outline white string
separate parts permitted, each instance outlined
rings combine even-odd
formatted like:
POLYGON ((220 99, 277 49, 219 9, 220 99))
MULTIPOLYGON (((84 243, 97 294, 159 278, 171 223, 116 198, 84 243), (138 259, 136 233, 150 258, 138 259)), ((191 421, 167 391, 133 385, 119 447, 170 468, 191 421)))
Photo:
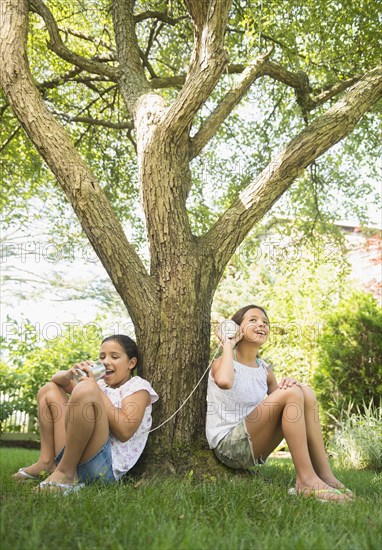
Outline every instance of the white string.
POLYGON ((160 428, 161 427, 173 418, 183 407, 186 403, 191 397, 195 391, 210 368, 211 365, 213 361, 221 346, 221 343, 217 348, 208 366, 199 380, 189 395, 176 411, 168 418, 163 422, 159 425, 149 431, 143 433, 150 433, 160 428))

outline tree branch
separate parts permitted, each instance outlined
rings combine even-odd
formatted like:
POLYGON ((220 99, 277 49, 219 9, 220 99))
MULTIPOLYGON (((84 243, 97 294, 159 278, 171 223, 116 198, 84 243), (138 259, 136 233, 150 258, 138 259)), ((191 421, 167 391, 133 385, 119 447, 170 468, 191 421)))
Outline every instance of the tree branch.
MULTIPOLYGON (((109 88, 101 90, 94 90, 98 93, 98 97, 97 97, 93 99, 82 108, 78 111, 77 116, 78 116, 82 113, 89 111, 90 107, 91 107, 96 104, 99 100, 103 100, 103 96, 116 89, 118 85, 112 84, 109 88)), ((59 113, 55 113, 53 114, 57 114, 59 113)))
POLYGON ((135 24, 151 18, 156 19, 163 22, 168 24, 174 26, 178 23, 188 18, 187 16, 183 16, 176 18, 174 18, 163 12, 152 10, 148 10, 134 16, 135 24))
POLYGON ((131 130, 134 128, 132 122, 126 122, 114 123, 110 121, 95 119, 91 117, 86 117, 76 116, 72 117, 67 115, 63 113, 57 113, 61 118, 69 122, 77 122, 86 124, 94 126, 100 126, 113 129, 126 129, 131 130))
POLYGON ((311 98, 312 105, 312 109, 317 106, 322 104, 348 88, 354 84, 362 78, 362 75, 355 75, 355 76, 329 86, 320 93, 315 96, 311 98))
POLYGON ((207 19, 210 6, 210 0, 185 0, 186 7, 192 19, 194 27, 196 28, 196 32, 200 32, 204 25, 207 19))
MULTIPOLYGON (((347 79, 331 85, 323 86, 323 91, 312 97, 311 95, 312 91, 307 74, 302 71, 295 73, 276 63, 266 60, 262 66, 258 76, 268 76, 295 89, 298 103, 306 110, 310 111, 329 100, 348 88, 362 77, 362 75, 355 75, 347 79)), ((151 89, 158 89, 172 87, 179 88, 186 82, 186 75, 177 75, 179 76, 161 77, 157 77, 150 80, 151 89)), ((242 73, 246 70, 247 66, 243 64, 229 64, 226 70, 227 74, 238 74, 242 73)))
POLYGON ((148 59, 148 55, 139 48, 139 51, 140 57, 144 65, 147 69, 150 75, 151 79, 155 79, 156 78, 156 74, 148 59))
POLYGON ((140 97, 150 92, 150 87, 144 73, 144 71, 141 61, 140 52, 137 37, 135 31, 134 10, 135 0, 114 0, 113 5, 113 22, 117 48, 117 53, 122 73, 119 81, 123 97, 127 107, 134 120, 137 115, 137 104, 140 97))
POLYGON ((6 148, 13 139, 18 134, 21 129, 21 126, 17 126, 15 130, 10 134, 4 143, 0 145, 0 153, 6 148))
POLYGON ((243 72, 241 80, 234 86, 230 90, 217 107, 202 124, 195 136, 191 139, 190 152, 190 159, 195 158, 215 134, 217 130, 247 92, 254 81, 261 75, 262 67, 272 53, 273 49, 265 54, 257 58, 253 63, 249 64, 243 72))
POLYGON ((307 105, 310 104, 310 95, 311 89, 308 76, 305 72, 301 71, 294 73, 290 71, 281 65, 269 61, 263 65, 263 74, 287 85, 295 89, 297 101, 298 104, 305 109, 308 109, 307 105))
POLYGON ((78 67, 91 73, 105 76, 113 81, 117 81, 120 73, 118 68, 112 67, 100 62, 89 59, 77 54, 66 47, 61 38, 58 26, 51 12, 42 0, 30 0, 31 7, 44 21, 49 34, 48 48, 60 57, 70 63, 78 67))
POLYGON ((170 88, 172 87, 177 88, 181 88, 184 84, 186 79, 186 75, 178 75, 180 76, 157 77, 150 79, 149 84, 152 89, 157 89, 170 88))
POLYGON ((258 176, 251 184, 244 189, 229 210, 224 213, 205 236, 200 239, 203 247, 207 245, 215 257, 215 262, 220 277, 231 256, 250 230, 264 215, 278 199, 288 188, 298 175, 317 158, 352 131, 360 119, 382 96, 382 64, 363 76, 350 90, 322 115, 314 121, 288 144, 258 176))
POLYGON ((3 0, 2 5, 3 24, 0 28, 0 81, 8 101, 26 132, 58 180, 74 209, 84 230, 130 313, 139 330, 145 330, 139 323, 142 307, 154 308, 156 301, 156 292, 154 283, 132 245, 128 242, 122 228, 98 182, 75 149, 68 135, 47 109, 38 92, 29 69, 26 52, 28 7, 28 0, 3 0))
POLYGON ((189 71, 184 86, 170 108, 166 116, 166 125, 171 131, 175 137, 179 137, 190 125, 195 115, 205 101, 210 95, 217 83, 228 60, 224 47, 224 40, 231 0, 186 0, 186 5, 193 20, 194 34, 194 44, 189 71))
MULTIPOLYGON (((261 73, 262 76, 265 75, 269 76, 294 88, 298 88, 301 87, 301 75, 290 71, 278 64, 267 61, 263 66, 261 73)), ((177 75, 179 76, 161 77, 153 79, 150 82, 153 88, 175 87, 180 86, 186 82, 187 75, 177 75)), ((244 64, 229 64, 225 71, 228 74, 238 74, 243 73, 248 66, 244 64)), ((302 73, 305 77, 305 73, 302 73)))
POLYGON ((263 74, 269 76, 274 79, 296 89, 299 89, 305 86, 307 75, 302 71, 295 73, 287 69, 281 65, 271 61, 269 61, 263 65, 263 74))
POLYGON ((116 52, 111 45, 101 40, 99 40, 92 36, 84 33, 76 29, 72 29, 67 27, 58 27, 59 31, 81 39, 93 43, 97 48, 101 46, 111 52, 111 54, 115 56, 116 52))
POLYGON ((45 81, 37 84, 37 88, 40 90, 47 89, 53 89, 66 82, 71 81, 82 72, 82 69, 76 68, 66 73, 48 81, 45 81))
POLYGON ((158 20, 157 22, 156 20, 153 26, 150 31, 149 37, 147 43, 146 49, 143 55, 145 60, 147 69, 149 70, 150 76, 151 78, 155 78, 156 76, 155 72, 149 62, 149 54, 154 42, 158 37, 160 33, 164 26, 164 23, 162 23, 157 27, 158 20))
POLYGON ((268 61, 264 66, 263 74, 266 75, 295 89, 298 104, 306 111, 310 111, 329 100, 348 88, 362 77, 362 75, 356 75, 345 80, 328 86, 326 90, 315 96, 311 97, 312 89, 310 85, 308 76, 305 72, 301 71, 294 73, 275 63, 268 61))
POLYGON ((3 117, 3 116, 7 110, 9 106, 9 104, 7 103, 5 103, 1 106, 0 111, 0 121, 3 117))

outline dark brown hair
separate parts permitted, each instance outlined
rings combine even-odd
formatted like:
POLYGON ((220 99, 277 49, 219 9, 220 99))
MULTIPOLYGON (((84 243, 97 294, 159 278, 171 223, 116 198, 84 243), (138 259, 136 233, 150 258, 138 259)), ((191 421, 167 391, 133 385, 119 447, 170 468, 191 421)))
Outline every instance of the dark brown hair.
POLYGON ((140 354, 137 346, 134 340, 132 340, 129 336, 117 334, 107 337, 103 339, 102 344, 107 341, 116 341, 123 349, 127 355, 129 359, 137 358, 137 363, 133 370, 134 371, 136 369, 137 374, 141 376, 142 372, 141 361, 140 354))
POLYGON ((243 307, 234 314, 231 318, 236 324, 241 325, 241 323, 245 314, 248 310, 256 308, 262 311, 269 323, 269 319, 265 309, 260 306, 251 304, 253 305, 248 305, 243 307))

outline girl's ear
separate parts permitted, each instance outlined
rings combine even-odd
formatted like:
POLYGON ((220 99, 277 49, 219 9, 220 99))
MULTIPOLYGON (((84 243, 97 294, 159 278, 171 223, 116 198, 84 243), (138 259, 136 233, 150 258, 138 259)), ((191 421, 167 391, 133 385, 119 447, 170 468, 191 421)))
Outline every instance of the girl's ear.
POLYGON ((132 357, 134 358, 130 359, 129 364, 129 369, 132 370, 136 367, 137 363, 137 361, 138 361, 136 357, 132 357))

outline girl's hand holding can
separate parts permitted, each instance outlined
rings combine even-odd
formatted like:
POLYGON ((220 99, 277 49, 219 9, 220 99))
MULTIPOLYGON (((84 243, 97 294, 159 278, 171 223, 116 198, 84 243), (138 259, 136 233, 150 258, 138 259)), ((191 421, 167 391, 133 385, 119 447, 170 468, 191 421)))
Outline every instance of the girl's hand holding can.
POLYGON ((242 339, 243 335, 243 331, 234 321, 230 320, 226 320, 219 324, 216 331, 216 334, 220 341, 223 345, 229 341, 230 347, 234 348, 237 343, 242 339))
POLYGON ((79 363, 76 363, 71 369, 71 370, 73 374, 73 381, 77 384, 89 378, 89 374, 87 370, 92 363, 92 361, 88 360, 87 361, 83 361, 79 363))
POLYGON ((98 361, 94 362, 90 360, 88 360, 77 364, 71 369, 74 371, 73 376, 73 381, 77 384, 82 381, 86 380, 94 382, 104 377, 106 371, 103 363, 98 361))

